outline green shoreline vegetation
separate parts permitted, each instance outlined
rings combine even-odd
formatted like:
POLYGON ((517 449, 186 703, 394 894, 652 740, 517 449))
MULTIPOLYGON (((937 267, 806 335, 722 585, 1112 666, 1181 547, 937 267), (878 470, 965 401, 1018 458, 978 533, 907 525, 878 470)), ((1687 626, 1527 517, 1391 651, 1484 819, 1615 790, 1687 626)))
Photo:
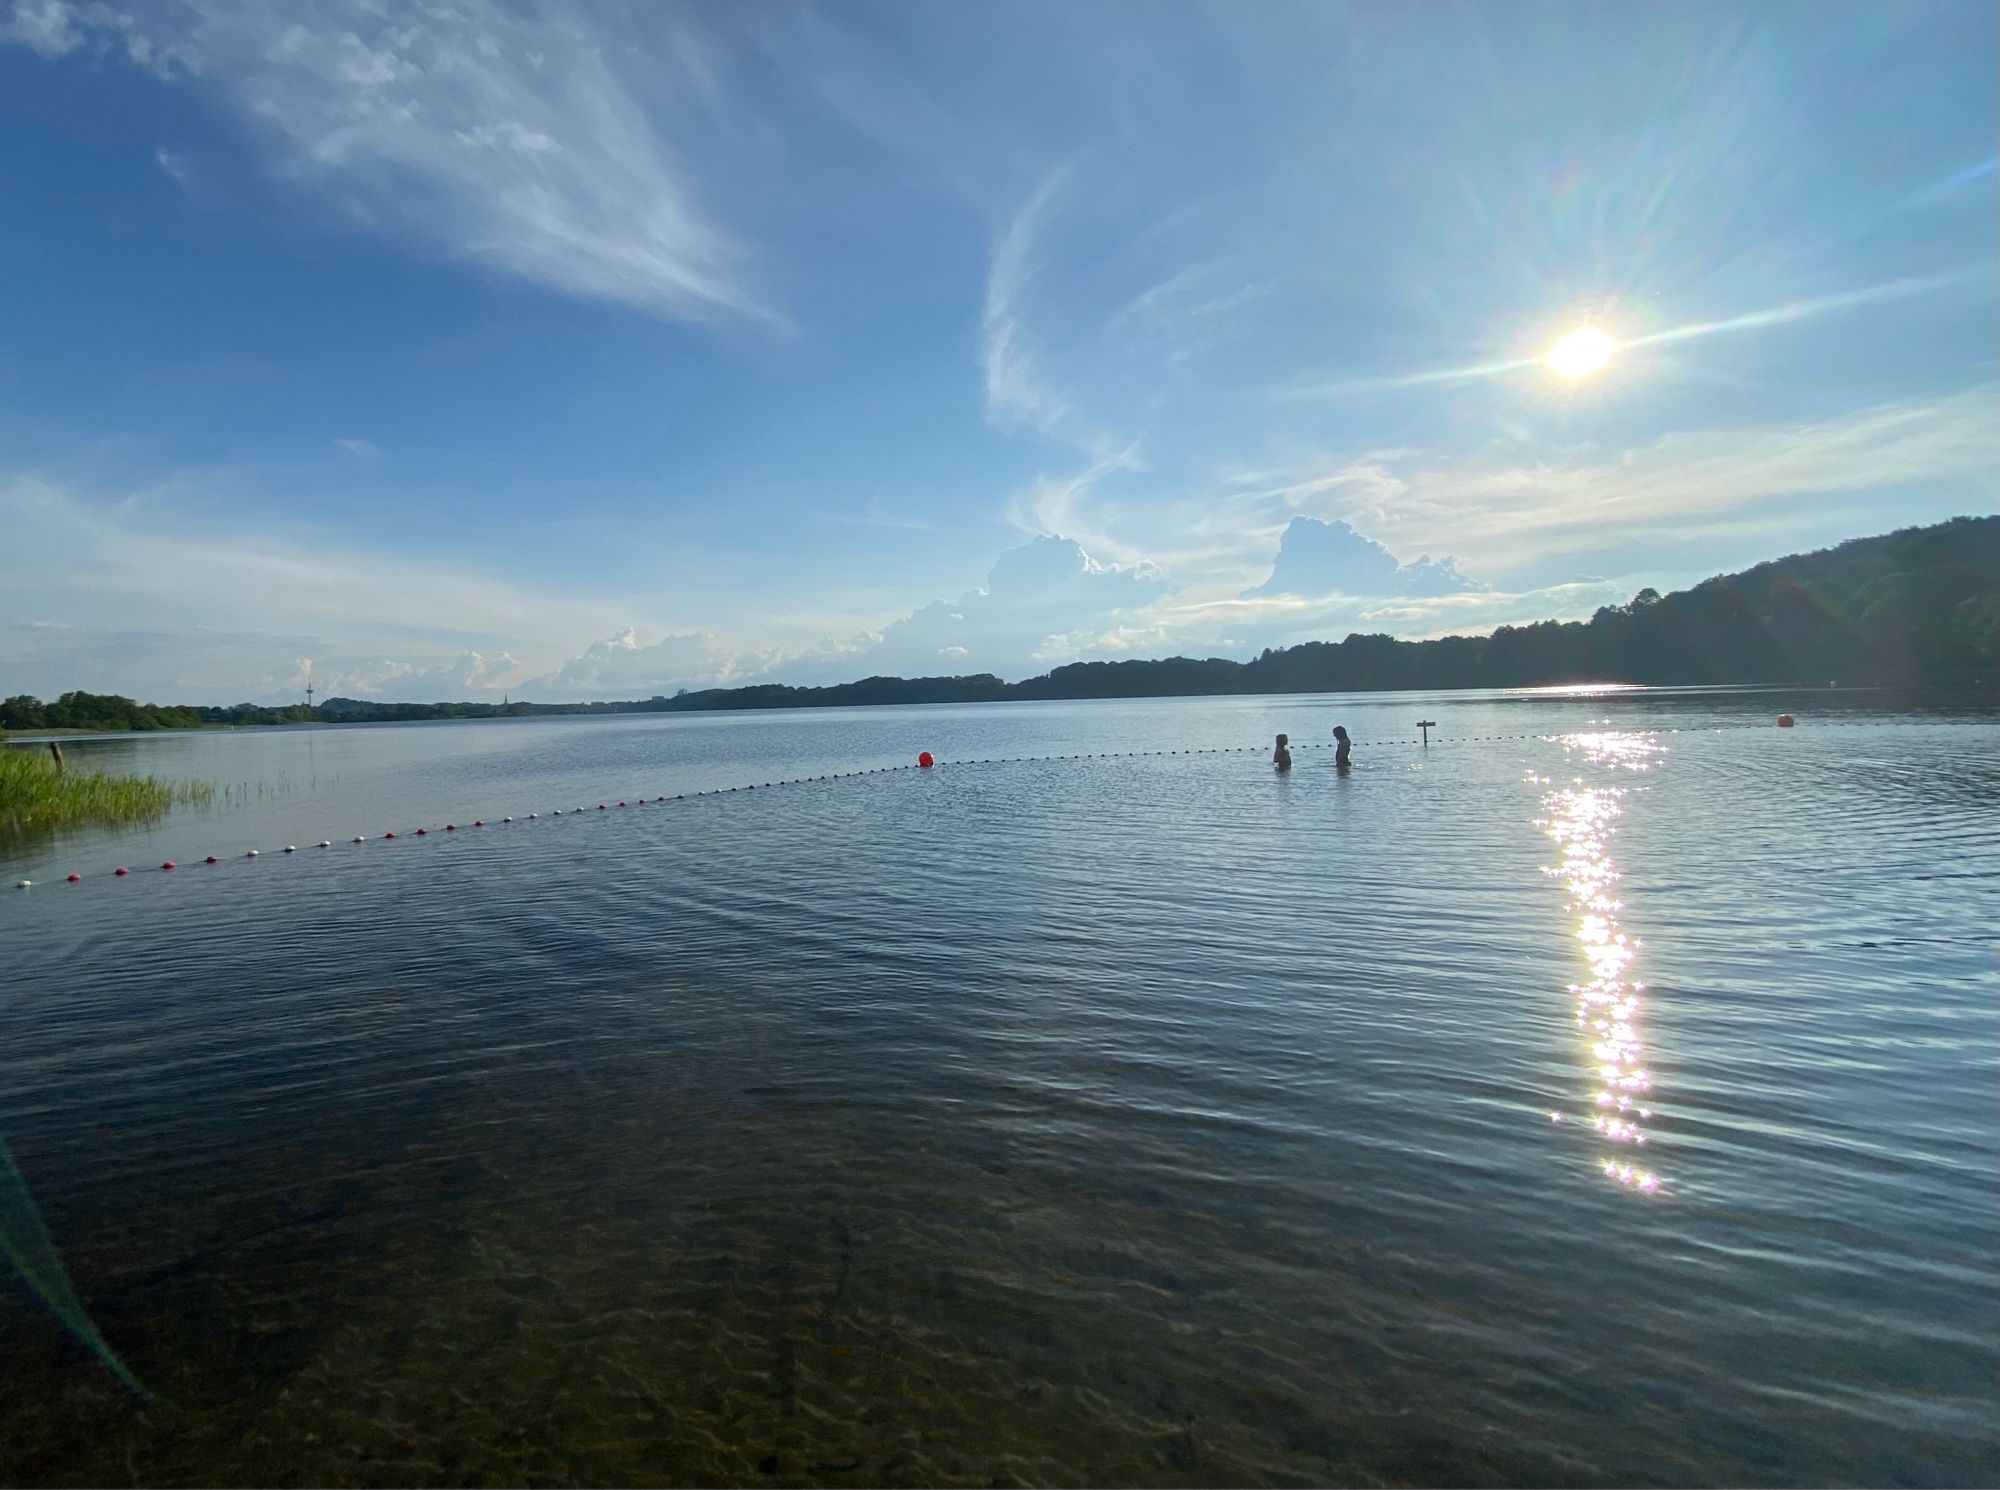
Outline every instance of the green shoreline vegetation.
POLYGON ((136 822, 160 818, 174 805, 206 805, 213 799, 214 788, 206 782, 165 782, 149 776, 130 776, 59 766, 53 756, 29 750, 0 750, 0 835, 19 837, 60 828, 136 822))
POLYGON ((997 701, 1527 687, 1590 683, 1693 685, 1822 682, 1993 686, 2000 634, 2000 516, 1963 517, 1776 560, 1667 595, 1644 589, 1627 605, 1603 607, 1588 621, 1503 625, 1490 634, 1414 641, 1364 634, 1270 650, 1247 662, 1223 658, 1076 663, 1012 684, 992 674, 922 678, 876 677, 822 688, 771 684, 691 691, 642 700, 580 703, 384 703, 333 697, 316 706, 162 706, 73 691, 48 704, 24 694, 0 701, 0 730, 140 731, 242 726, 997 701))

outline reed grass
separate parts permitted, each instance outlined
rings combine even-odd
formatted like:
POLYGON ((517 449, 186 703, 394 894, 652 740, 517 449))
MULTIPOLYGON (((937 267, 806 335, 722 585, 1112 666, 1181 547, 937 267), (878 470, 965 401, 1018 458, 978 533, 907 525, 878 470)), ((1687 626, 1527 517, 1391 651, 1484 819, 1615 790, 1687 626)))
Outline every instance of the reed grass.
POLYGON ((58 770, 53 760, 36 750, 0 748, 0 833, 27 834, 59 828, 108 825, 155 820, 175 805, 208 805, 214 798, 214 786, 205 782, 170 782, 147 776, 129 776, 76 768, 58 770))

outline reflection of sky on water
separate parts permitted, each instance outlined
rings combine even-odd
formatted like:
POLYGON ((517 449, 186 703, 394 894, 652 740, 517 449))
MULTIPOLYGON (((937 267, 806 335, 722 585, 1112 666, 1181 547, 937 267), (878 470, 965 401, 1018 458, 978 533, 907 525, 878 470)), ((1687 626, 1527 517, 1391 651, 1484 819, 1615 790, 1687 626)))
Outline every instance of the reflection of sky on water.
MULTIPOLYGON (((1662 1188, 1660 1177, 1636 1158, 1647 1139, 1651 1079, 1645 1060, 1641 1016, 1643 984, 1631 976, 1638 946, 1619 926, 1623 903, 1612 893, 1620 875, 1609 850, 1626 791, 1624 787, 1592 785, 1579 775, 1567 787, 1555 788, 1552 778, 1530 775, 1534 784, 1548 788, 1541 801, 1546 815, 1536 823, 1561 850, 1561 863, 1543 871, 1563 881, 1588 969, 1588 981, 1572 985, 1578 1029, 1589 1037, 1595 1066, 1591 1110, 1593 1128, 1609 1146, 1601 1162, 1604 1175, 1615 1182, 1650 1194, 1662 1188)), ((1566 752, 1597 768, 1638 772, 1655 767, 1665 750, 1652 735, 1598 730, 1559 737, 1566 752)))

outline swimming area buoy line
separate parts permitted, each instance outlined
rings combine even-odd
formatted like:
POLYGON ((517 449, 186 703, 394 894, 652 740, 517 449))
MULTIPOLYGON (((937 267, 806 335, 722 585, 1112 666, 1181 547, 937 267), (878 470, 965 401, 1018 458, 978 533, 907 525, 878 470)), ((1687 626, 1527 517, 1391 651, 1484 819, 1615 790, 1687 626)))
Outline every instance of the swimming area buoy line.
MULTIPOLYGON (((760 785, 768 790, 948 768, 1190 756, 1265 755, 1269 745, 1253 745, 1129 751, 1083 752, 1028 756, 939 759, 929 750, 922 751, 914 764, 876 767, 767 781, 760 785)), ((1604 724, 1568 730, 1473 736, 1429 736, 1426 740, 1352 741, 1354 751, 1424 750, 1457 744, 1539 741, 1553 744, 1593 729, 1612 729, 1620 733, 1695 736, 1771 728, 1768 724, 1744 724, 1688 729, 1676 727, 1626 727, 1604 724)), ((657 796, 611 799, 593 804, 598 813, 756 791, 757 783, 657 796)), ((1817 729, 1958 726, 1965 720, 1889 721, 1824 721, 1817 729)), ((488 828, 488 820, 477 818, 467 825, 447 821, 439 831, 453 833, 488 828)), ((542 819, 544 813, 532 811, 498 818, 497 824, 511 825, 542 819)), ((1335 750, 1335 741, 1295 743, 1295 751, 1335 750)), ((585 814, 586 807, 550 809, 548 818, 585 814)), ((118 866, 108 872, 112 878, 131 877, 130 867, 118 866)), ((1778 717, 1779 728, 1792 729, 1795 717, 1787 713, 1778 717)), ((402 836, 428 837, 431 829, 417 826, 402 836)), ((356 846, 371 842, 367 834, 355 834, 348 842, 356 846)), ((83 883, 87 876, 71 871, 63 882, 83 883)), ((258 859, 262 851, 251 847, 242 854, 243 859, 258 859)), ((207 866, 219 864, 219 857, 211 852, 200 861, 207 866)), ((278 851, 287 856, 299 852, 296 845, 287 845, 278 851)), ((388 831, 379 836, 385 842, 398 839, 398 832, 388 831)), ((21 878, 15 888, 29 890, 35 882, 21 878)), ((322 839, 315 846, 322 850, 333 848, 332 840, 322 839)), ((168 858, 160 869, 175 870, 179 862, 168 858)))

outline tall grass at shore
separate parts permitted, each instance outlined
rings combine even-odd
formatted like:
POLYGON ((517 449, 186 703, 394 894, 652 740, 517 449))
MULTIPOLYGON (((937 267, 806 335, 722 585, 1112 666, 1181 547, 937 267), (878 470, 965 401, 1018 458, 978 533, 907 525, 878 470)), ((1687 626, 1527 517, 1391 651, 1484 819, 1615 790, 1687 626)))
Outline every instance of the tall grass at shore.
POLYGON ((53 760, 40 752, 0 748, 0 835, 19 835, 59 828, 108 825, 157 819, 174 805, 206 805, 213 800, 214 788, 206 782, 170 782, 147 776, 128 776, 74 768, 59 770, 53 760))

